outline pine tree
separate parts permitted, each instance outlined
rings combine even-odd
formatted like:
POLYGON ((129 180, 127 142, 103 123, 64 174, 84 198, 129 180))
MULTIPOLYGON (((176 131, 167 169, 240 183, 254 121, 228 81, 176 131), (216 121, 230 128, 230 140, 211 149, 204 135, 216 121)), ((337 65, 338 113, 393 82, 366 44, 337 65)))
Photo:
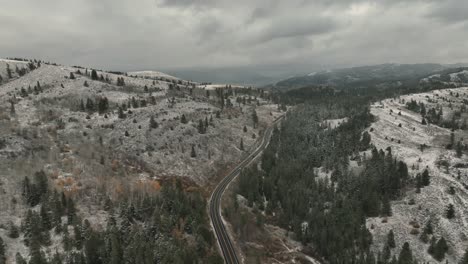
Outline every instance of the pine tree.
POLYGON ((8 235, 9 237, 14 239, 19 237, 19 231, 17 226, 12 222, 10 222, 9 225, 8 235))
POLYGON ((98 80, 98 76, 96 70, 93 69, 91 72, 91 79, 94 80, 98 80))
POLYGON ((394 235, 393 230, 390 230, 387 236, 387 244, 389 247, 390 248, 395 248, 396 246, 394 238, 394 235))
POLYGON ((446 211, 446 217, 449 219, 451 219, 455 217, 455 211, 454 206, 453 204, 449 204, 446 211))
POLYGON ((5 264, 6 262, 6 251, 5 244, 3 240, 0 235, 0 264, 5 264))
POLYGON ((258 123, 258 118, 257 114, 255 110, 254 109, 252 113, 253 127, 256 128, 258 123))
POLYGON ((438 241, 436 245, 435 250, 433 257, 439 261, 443 260, 445 257, 445 255, 448 250, 448 246, 445 239, 442 236, 438 241))
POLYGON ((244 147, 243 140, 241 137, 240 146, 240 150, 243 151, 244 151, 244 147))
POLYGON ((150 129, 154 129, 158 128, 158 124, 155 120, 153 116, 150 117, 150 121, 149 123, 150 129))
POLYGON ((188 122, 185 115, 183 114, 182 113, 181 120, 182 125, 183 124, 187 124, 188 122))
POLYGON ((85 111, 85 107, 84 103, 82 99, 80 99, 80 111, 84 112, 85 111))
POLYGON ((244 133, 247 132, 247 128, 248 127, 244 126, 243 131, 244 133))
POLYGON ((413 258, 411 249, 408 242, 405 242, 400 253, 398 260, 398 264, 413 264, 413 258))
POLYGON ((424 232, 428 234, 433 234, 433 228, 431 222, 431 220, 428 220, 424 228, 424 232))
POLYGON ((15 256, 15 263, 18 264, 27 264, 27 262, 18 251, 15 256))
POLYGON ((429 186, 430 184, 430 178, 429 173, 427 169, 425 169, 422 174, 422 185, 425 186, 429 186))
POLYGON ((6 64, 6 68, 8 77, 10 80, 12 77, 12 72, 10 67, 9 64, 6 64))
POLYGON ((126 116, 123 111, 122 107, 119 107, 118 112, 118 118, 123 119, 127 118, 126 117, 126 116))
POLYGON ((204 134, 206 132, 203 121, 200 119, 199 122, 198 127, 198 131, 200 134, 204 134))
POLYGON ((194 158, 197 156, 194 145, 192 145, 191 152, 191 157, 194 158))
POLYGON ((74 73, 72 72, 70 72, 70 74, 69 79, 73 79, 71 80, 75 79, 74 73))
POLYGON ((48 210, 46 206, 47 203, 43 203, 41 206, 40 212, 41 222, 41 226, 44 231, 49 231, 51 228, 52 230, 52 223, 50 215, 48 210))
POLYGON ((11 106, 10 107, 10 114, 14 115, 16 111, 15 110, 15 105, 12 99, 10 102, 11 106))
POLYGON ((89 85, 87 81, 85 81, 83 85, 85 86, 83 87, 89 87, 89 85))
POLYGON ((463 146, 461 142, 462 141, 458 141, 457 145, 456 146, 456 155, 458 158, 462 157, 463 153, 463 146))

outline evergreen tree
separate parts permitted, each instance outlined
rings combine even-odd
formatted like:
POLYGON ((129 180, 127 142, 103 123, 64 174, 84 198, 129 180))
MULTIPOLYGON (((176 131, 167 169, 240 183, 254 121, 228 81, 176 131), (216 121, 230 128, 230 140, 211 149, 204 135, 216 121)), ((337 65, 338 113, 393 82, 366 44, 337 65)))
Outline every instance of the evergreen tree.
POLYGON ((80 99, 80 111, 84 111, 83 112, 85 111, 85 107, 84 103, 82 99, 80 99))
POLYGON ((17 226, 12 222, 10 222, 9 225, 8 235, 9 237, 14 239, 19 237, 19 231, 17 226))
POLYGON ((15 105, 12 99, 10 102, 10 114, 14 115, 16 111, 15 110, 15 105))
POLYGON ((253 127, 256 128, 258 123, 258 118, 257 114, 255 110, 253 110, 252 115, 253 127))
POLYGON ((192 145, 191 152, 191 157, 194 158, 197 156, 194 145, 192 145))
POLYGON ((15 256, 15 263, 18 264, 27 264, 27 262, 18 251, 15 256))
POLYGON ((413 258, 411 249, 408 242, 405 242, 400 253, 398 260, 398 264, 413 264, 413 258))
POLYGON ((98 80, 98 76, 96 70, 93 69, 91 72, 91 79, 94 80, 98 80))
POLYGON ((458 158, 462 157, 463 153, 463 146, 461 142, 462 141, 458 141, 457 145, 456 146, 456 155, 458 158))
POLYGON ((10 67, 9 64, 6 64, 6 68, 8 77, 10 80, 12 77, 12 72, 10 67))
POLYGON ((75 79, 74 73, 72 72, 70 72, 70 74, 69 79, 73 79, 71 80, 75 79))
POLYGON ((6 262, 6 249, 5 244, 3 240, 0 235, 0 264, 5 264, 6 262))
POLYGON ((52 224, 50 215, 45 203, 43 203, 40 210, 41 223, 40 223, 43 230, 48 232, 51 228, 52 230, 52 224))
POLYGON ((206 130, 203 122, 200 118, 198 126, 198 132, 201 134, 205 134, 206 132, 206 130))
POLYGON ((122 107, 119 107, 118 110, 118 118, 123 119, 127 118, 126 117, 126 116, 123 111, 122 107))
POLYGON ((390 248, 395 248, 396 246, 394 238, 394 235, 393 230, 390 230, 387 236, 387 244, 389 247, 390 248))
POLYGON ((188 122, 184 114, 182 114, 181 119, 181 123, 183 124, 187 124, 188 122))
POLYGON ((451 219, 455 217, 455 211, 454 206, 453 204, 449 204, 446 211, 446 217, 449 219, 451 219))
POLYGON ((244 151, 243 137, 242 139, 241 137, 240 146, 240 150, 243 151, 244 151))
POLYGON ((425 186, 429 186, 430 184, 430 178, 429 173, 427 169, 426 168, 423 172, 421 178, 422 176, 422 185, 425 186))
POLYGON ((149 125, 151 129, 155 129, 158 128, 158 124, 155 120, 153 116, 151 116, 150 119, 149 125))

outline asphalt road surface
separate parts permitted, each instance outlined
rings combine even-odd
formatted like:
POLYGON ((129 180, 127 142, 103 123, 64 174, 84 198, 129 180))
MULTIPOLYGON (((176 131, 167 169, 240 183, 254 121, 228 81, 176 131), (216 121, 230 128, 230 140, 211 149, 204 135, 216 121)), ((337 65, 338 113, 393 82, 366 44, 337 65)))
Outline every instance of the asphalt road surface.
POLYGON ((209 206, 209 211, 211 222, 215 232, 218 243, 222 252, 226 264, 236 264, 241 263, 237 255, 231 239, 225 227, 221 213, 221 202, 223 194, 228 186, 239 174, 242 169, 246 167, 259 156, 262 151, 267 147, 274 127, 282 118, 282 116, 275 121, 273 125, 266 130, 262 138, 260 145, 248 156, 243 160, 224 178, 220 182, 216 187, 211 196, 209 206))

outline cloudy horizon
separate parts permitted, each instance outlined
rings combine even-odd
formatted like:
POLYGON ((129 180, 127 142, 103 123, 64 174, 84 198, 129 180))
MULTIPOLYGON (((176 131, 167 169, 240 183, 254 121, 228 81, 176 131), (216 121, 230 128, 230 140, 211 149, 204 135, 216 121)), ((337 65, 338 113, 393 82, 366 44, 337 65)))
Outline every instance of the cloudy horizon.
POLYGON ((431 0, 419 1, 362 1, 342 0, 334 1, 318 0, 314 1, 296 0, 289 1, 269 0, 246 1, 206 0, 142 0, 137 3, 128 0, 78 1, 46 0, 42 1, 20 0, 12 1, 0 0, 0 12, 1 34, 0 53, 2 57, 13 57, 17 56, 43 59, 71 65, 80 65, 113 70, 238 67, 269 65, 297 65, 310 68, 352 66, 387 63, 455 63, 468 61, 468 43, 465 36, 468 30, 468 2, 452 0, 442 1, 431 0))

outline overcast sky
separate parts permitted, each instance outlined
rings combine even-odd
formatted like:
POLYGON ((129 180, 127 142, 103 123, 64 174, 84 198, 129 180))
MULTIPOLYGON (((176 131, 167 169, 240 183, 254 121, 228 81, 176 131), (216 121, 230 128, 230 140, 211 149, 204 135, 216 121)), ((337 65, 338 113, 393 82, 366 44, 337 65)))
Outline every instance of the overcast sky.
POLYGON ((391 62, 404 63, 437 62, 445 63, 468 62, 468 0, 437 0, 415 1, 387 0, 373 1, 330 0, 114 0, 0 0, 0 57, 17 56, 41 58, 65 64, 124 70, 141 69, 164 69, 182 67, 213 67, 278 64, 328 65, 332 66, 373 64, 391 62))

